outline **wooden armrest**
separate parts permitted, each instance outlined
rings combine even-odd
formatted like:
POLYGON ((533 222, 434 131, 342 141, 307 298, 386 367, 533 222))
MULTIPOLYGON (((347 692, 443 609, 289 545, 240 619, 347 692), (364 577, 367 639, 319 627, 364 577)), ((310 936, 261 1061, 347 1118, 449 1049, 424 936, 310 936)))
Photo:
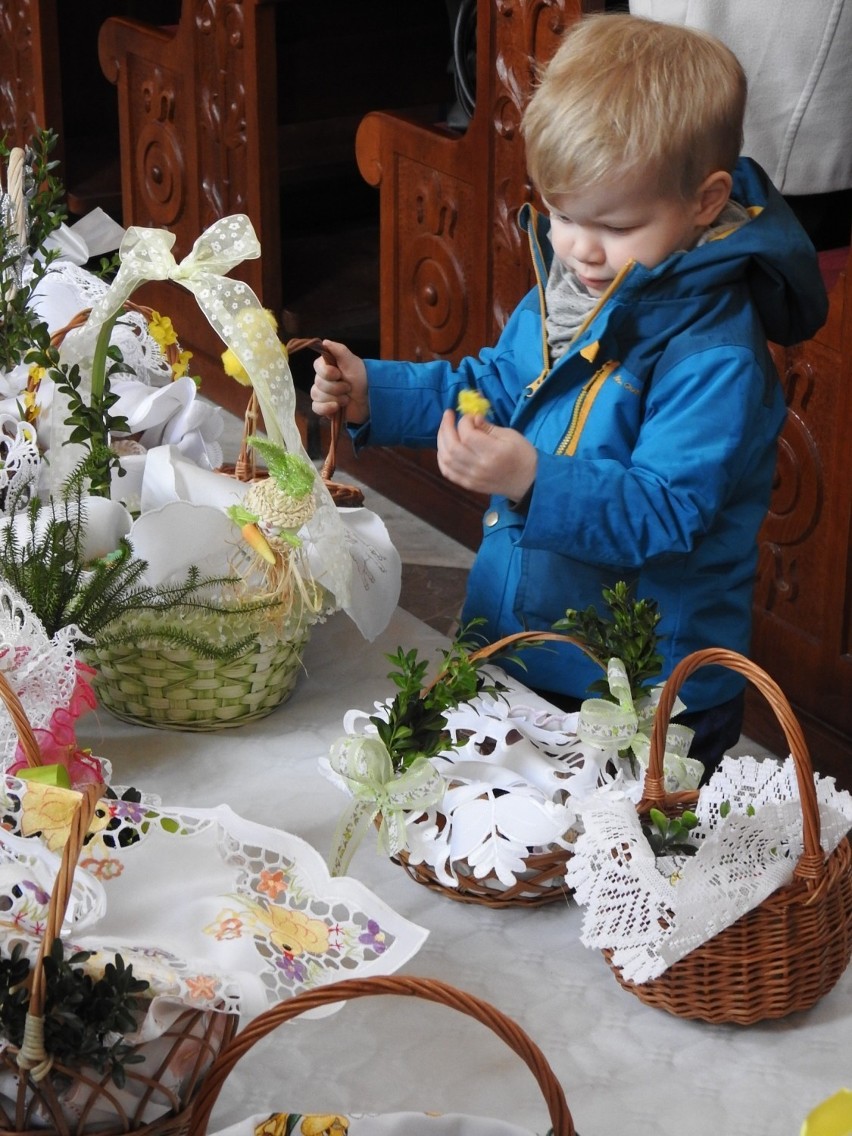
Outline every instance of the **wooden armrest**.
POLYGON ((98 39, 98 52, 101 69, 110 82, 117 83, 122 60, 131 54, 158 61, 165 46, 171 44, 177 37, 181 25, 151 25, 138 20, 122 17, 109 17, 101 27, 98 39))
POLYGON ((473 142, 469 132, 462 133, 438 122, 426 122, 411 115, 383 112, 371 112, 360 121, 355 141, 355 152, 361 176, 372 186, 381 185, 383 169, 391 155, 400 154, 416 159, 433 168, 457 175, 471 153, 473 142))

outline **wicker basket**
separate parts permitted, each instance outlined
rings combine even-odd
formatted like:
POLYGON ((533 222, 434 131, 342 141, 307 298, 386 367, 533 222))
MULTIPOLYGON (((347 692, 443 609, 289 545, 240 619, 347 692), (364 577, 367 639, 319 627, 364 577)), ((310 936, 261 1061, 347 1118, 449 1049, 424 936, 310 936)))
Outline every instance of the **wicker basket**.
MULTIPOLYGON (((458 881, 457 886, 448 886, 439 879, 431 865, 425 862, 413 864, 404 848, 392 858, 416 882, 448 898, 459 902, 496 908, 519 907, 538 907, 557 901, 566 902, 571 894, 565 879, 566 867, 572 852, 554 843, 546 848, 531 849, 525 860, 525 870, 517 876, 515 885, 507 886, 492 871, 478 878, 465 861, 453 861, 453 867, 458 881)), ((531 631, 515 633, 470 654, 473 661, 499 655, 511 647, 552 641, 572 644, 588 654, 586 646, 574 637, 559 632, 531 631)))
MULTIPOLYGON (((226 661, 203 657, 190 649, 150 636, 132 644, 107 645, 98 643, 85 647, 80 653, 98 672, 92 683, 100 703, 118 719, 150 727, 200 732, 236 727, 269 714, 289 698, 295 687, 310 634, 310 624, 293 621, 293 626, 275 642, 257 640, 235 659, 226 661)), ((357 487, 334 481, 337 442, 341 426, 339 415, 332 424, 329 447, 321 475, 336 505, 355 506, 363 504, 363 495, 357 487)), ((255 452, 246 441, 257 428, 259 413, 256 395, 252 392, 244 419, 242 446, 236 465, 221 471, 246 482, 266 474, 255 466, 255 452)), ((91 311, 85 308, 51 337, 52 345, 60 347, 68 333, 85 325, 91 311)), ((305 348, 324 351, 319 339, 292 340, 286 345, 290 353, 305 348)), ((124 310, 137 311, 150 320, 153 310, 127 300, 124 310)), ((166 359, 174 364, 180 350, 176 343, 165 348, 166 359)))
POLYGON ((401 866, 413 880, 446 897, 462 903, 475 904, 495 908, 518 907, 539 907, 558 900, 567 901, 570 893, 565 880, 566 866, 572 853, 555 845, 542 851, 531 853, 525 860, 526 869, 516 879, 516 883, 508 887, 502 884, 493 871, 478 879, 464 864, 454 863, 459 886, 450 887, 441 882, 428 863, 412 864, 404 850, 392 859, 401 866))
MULTIPOLYGON (((39 954, 27 980, 31 985, 25 1037, 20 1050, 7 1044, 0 1054, 0 1069, 17 1079, 14 1109, 0 1105, 0 1131, 31 1136, 81 1136, 90 1129, 92 1110, 99 1111, 98 1136, 110 1136, 144 1129, 149 1136, 170 1136, 188 1131, 193 1102, 207 1068, 233 1036, 238 1022, 233 1014, 192 1009, 184 1010, 157 1041, 157 1075, 178 1062, 184 1073, 174 1085, 167 1085, 140 1072, 137 1064, 125 1068, 125 1091, 119 1100, 109 1072, 101 1073, 91 1067, 73 1068, 52 1061, 45 1052, 38 1025, 45 1008, 46 978, 42 960, 60 933, 73 884, 75 867, 98 804, 103 786, 87 786, 75 811, 51 896, 39 954), (74 1099, 73 1110, 62 1105, 71 1094, 74 1099), (163 1112, 156 1120, 150 1120, 151 1108, 163 1112)), ((40 749, 19 700, 0 673, 0 695, 14 723, 29 766, 42 765, 40 749)))
POLYGON ((239 726, 269 714, 291 696, 302 666, 302 656, 310 636, 310 626, 306 624, 269 644, 257 640, 235 659, 228 661, 205 658, 193 651, 153 639, 142 639, 138 644, 90 645, 81 654, 98 671, 92 683, 100 704, 120 719, 149 727, 201 732, 239 726))
POLYGON ((663 690, 653 728, 650 760, 639 810, 644 816, 653 806, 672 816, 695 803, 697 793, 666 794, 663 788, 662 764, 665 730, 677 692, 685 680, 703 665, 723 665, 744 675, 768 700, 784 732, 794 762, 802 809, 804 849, 791 883, 779 889, 751 911, 652 980, 639 984, 624 980, 617 968, 612 968, 619 983, 645 1003, 681 1017, 720 1023, 750 1024, 810 1008, 838 982, 852 955, 852 849, 847 838, 827 857, 820 846, 820 819, 811 761, 802 730, 788 702, 776 683, 754 663, 734 652, 722 649, 707 649, 693 653, 675 667, 663 690))
POLYGON ((344 980, 301 993, 263 1013, 242 1030, 219 1056, 208 1072, 193 1110, 191 1136, 205 1136, 212 1110, 229 1074, 238 1060, 279 1025, 311 1010, 362 997, 380 995, 404 995, 443 1005, 469 1016, 491 1029, 528 1067, 539 1085, 550 1116, 552 1136, 574 1136, 575 1130, 564 1092, 542 1052, 517 1023, 488 1003, 439 980, 393 975, 344 980))
MULTIPOLYGON (((339 507, 358 507, 364 504, 364 495, 358 487, 334 479, 339 438, 344 419, 344 413, 342 410, 331 419, 328 448, 321 470, 321 477, 335 504, 339 507)), ((248 443, 248 439, 256 433, 259 427, 260 413, 256 392, 252 390, 245 412, 241 446, 235 465, 223 467, 223 472, 227 472, 242 481, 251 481, 266 475, 265 470, 258 466, 256 452, 248 443)), ((289 355, 308 348, 321 354, 331 363, 335 362, 334 358, 317 337, 311 338, 295 338, 288 340, 285 346, 289 355)))

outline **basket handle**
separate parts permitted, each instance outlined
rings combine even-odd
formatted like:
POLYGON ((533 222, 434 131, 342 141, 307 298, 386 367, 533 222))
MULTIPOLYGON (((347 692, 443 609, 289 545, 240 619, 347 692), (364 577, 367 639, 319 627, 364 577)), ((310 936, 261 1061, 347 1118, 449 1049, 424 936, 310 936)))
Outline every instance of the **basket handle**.
MULTIPOLYGON (((344 422, 345 410, 341 407, 331 420, 331 425, 328 449, 320 473, 321 477, 336 504, 350 506, 362 505, 364 500, 362 491, 353 485, 344 485, 333 480, 336 467, 338 442, 344 422)), ((241 447, 235 466, 235 476, 242 481, 252 481, 257 475, 256 457, 248 445, 248 439, 256 430, 259 410, 256 392, 252 389, 245 416, 241 447)), ((335 358, 318 337, 288 339, 285 345, 288 356, 303 349, 311 349, 322 355, 331 364, 335 364, 335 358)))
POLYGON ((93 784, 85 787, 81 794, 79 803, 73 815, 67 840, 64 846, 59 868, 50 897, 44 931, 37 958, 32 969, 32 983, 23 1040, 17 1059, 19 1068, 29 1071, 35 1080, 42 1080, 50 1070, 52 1059, 46 1052, 44 1045, 43 1019, 46 994, 46 976, 43 963, 45 957, 51 950, 54 940, 59 937, 72 889, 76 865, 101 796, 102 785, 93 784))
POLYGON ((820 817, 812 764, 802 729, 788 701, 776 682, 755 663, 739 653, 723 648, 707 648, 688 655, 675 666, 662 689, 652 728, 649 763, 644 782, 643 797, 638 806, 639 812, 646 812, 652 807, 664 809, 672 804, 683 805, 694 803, 698 795, 695 791, 667 795, 664 788, 663 767, 666 731, 678 691, 687 678, 703 666, 722 665, 743 675, 767 698, 784 733, 795 767, 803 818, 803 852, 795 870, 795 875, 813 887, 825 875, 826 860, 820 844, 820 817))
MULTIPOLYGON (((43 1018, 46 988, 46 978, 42 964, 54 941, 60 934, 73 884, 75 868, 90 825, 101 796, 102 784, 92 784, 80 793, 80 801, 73 815, 68 838, 64 846, 59 868, 50 897, 45 927, 37 958, 31 972, 32 980, 23 1044, 18 1055, 19 1068, 33 1070, 33 1076, 43 1077, 50 1068, 51 1060, 44 1051, 43 1030, 43 1018)), ((12 720, 30 768, 42 766, 42 754, 33 730, 19 698, 4 675, 0 671, 0 696, 12 720)))
POLYGON ((43 764, 41 751, 38 742, 20 699, 9 683, 5 675, 0 670, 0 696, 11 718, 29 767, 34 768, 39 767, 43 764))
MULTIPOLYGON (((336 467, 336 452, 345 412, 342 406, 331 419, 330 436, 328 451, 321 470, 321 476, 324 481, 329 481, 333 478, 336 467)), ((332 352, 325 347, 321 339, 316 336, 306 338, 292 338, 286 342, 286 348, 289 354, 305 349, 313 350, 319 354, 331 365, 336 365, 336 359, 332 352)))
MULTIPOLYGON (((469 653, 470 662, 482 661, 504 653, 513 646, 536 645, 548 642, 561 642, 574 645, 584 653, 594 662, 605 669, 600 659, 588 646, 578 639, 565 633, 541 630, 543 631, 524 631, 512 633, 469 653)), ((424 696, 438 683, 445 672, 439 671, 432 681, 420 692, 424 696)))
POLYGON ((229 1074, 238 1060, 279 1025, 313 1009, 368 996, 396 995, 409 996, 444 1005, 477 1020, 490 1029, 513 1050, 530 1069, 542 1092, 551 1120, 553 1136, 575 1136, 575 1129, 563 1090, 542 1052, 517 1023, 487 1002, 437 979, 396 975, 343 980, 305 991, 272 1007, 254 1019, 220 1053, 206 1074, 193 1108, 189 1136, 205 1136, 213 1108, 229 1074))

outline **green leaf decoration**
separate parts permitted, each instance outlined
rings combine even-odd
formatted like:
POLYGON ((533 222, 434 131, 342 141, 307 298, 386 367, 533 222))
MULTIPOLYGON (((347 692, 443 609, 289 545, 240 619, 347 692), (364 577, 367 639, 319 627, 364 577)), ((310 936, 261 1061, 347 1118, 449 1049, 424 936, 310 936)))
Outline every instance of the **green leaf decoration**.
POLYGON ((312 491, 316 480, 316 472, 312 465, 299 455, 291 453, 279 445, 253 435, 247 439, 249 445, 258 450, 265 462, 270 476, 287 496, 297 500, 302 499, 312 491))
MULTIPOLYGON (((58 1063, 70 1067, 91 1066, 102 1073, 108 1073, 119 1089, 125 1082, 124 1067, 144 1060, 124 1038, 137 1029, 145 1012, 149 983, 134 976, 132 968, 117 954, 112 962, 106 963, 102 976, 97 979, 82 968, 91 956, 90 952, 76 951, 66 959, 61 939, 56 938, 43 961, 46 984, 44 1023, 45 1051, 58 1063)), ((17 944, 9 958, 0 957, 0 1034, 14 1046, 21 1047, 30 993, 26 984, 30 967, 17 944)))
POLYGON ((228 515, 240 528, 246 524, 255 524, 260 520, 259 516, 241 504, 235 504, 225 509, 228 515))

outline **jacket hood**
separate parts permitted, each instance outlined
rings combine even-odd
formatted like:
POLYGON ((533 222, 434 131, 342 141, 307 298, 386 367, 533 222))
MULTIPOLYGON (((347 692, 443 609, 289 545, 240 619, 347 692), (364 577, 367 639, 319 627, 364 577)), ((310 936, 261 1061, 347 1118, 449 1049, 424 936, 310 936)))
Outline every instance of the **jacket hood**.
MULTIPOLYGON (((718 287, 744 282, 749 289, 768 339, 785 347, 812 337, 827 319, 828 302, 815 248, 786 202, 771 183, 763 170, 751 159, 742 158, 735 169, 731 198, 750 212, 752 220, 726 236, 714 239, 685 253, 677 251, 652 270, 635 264, 619 288, 619 299, 625 303, 651 299, 659 286, 668 298, 696 296, 718 287)), ((531 242, 539 280, 546 280, 553 253, 547 236, 550 222, 530 207, 525 207, 519 220, 526 231, 534 228, 537 239, 531 242)))

